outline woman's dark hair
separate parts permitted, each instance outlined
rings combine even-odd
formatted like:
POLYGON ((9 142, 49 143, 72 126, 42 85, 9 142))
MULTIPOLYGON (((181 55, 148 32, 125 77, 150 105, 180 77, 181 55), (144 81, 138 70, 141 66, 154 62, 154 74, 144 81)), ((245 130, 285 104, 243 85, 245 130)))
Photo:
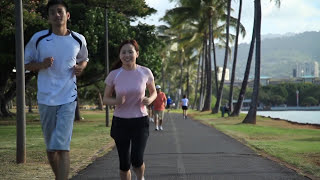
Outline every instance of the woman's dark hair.
POLYGON ((183 95, 183 98, 186 98, 186 95, 183 95))
MULTIPOLYGON (((132 39, 133 40, 126 40, 121 43, 118 48, 118 54, 120 54, 121 49, 124 45, 129 44, 133 45, 137 53, 138 51, 139 53, 139 46, 136 40, 132 39)), ((111 70, 117 69, 121 67, 122 65, 122 61, 121 63, 120 57, 112 66, 111 70)))
POLYGON ((67 13, 68 11, 68 7, 67 3, 62 0, 49 0, 47 5, 46 8, 47 11, 46 12, 48 13, 50 7, 56 5, 58 5, 59 4, 64 6, 66 10, 67 13))

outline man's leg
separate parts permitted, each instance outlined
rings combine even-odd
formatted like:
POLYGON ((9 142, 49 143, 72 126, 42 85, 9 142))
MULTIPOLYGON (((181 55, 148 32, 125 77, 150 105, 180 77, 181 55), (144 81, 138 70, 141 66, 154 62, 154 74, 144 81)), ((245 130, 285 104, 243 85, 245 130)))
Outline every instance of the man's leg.
POLYGON ((58 171, 58 159, 57 152, 51 152, 47 151, 47 156, 51 167, 55 175, 55 177, 57 177, 58 171))
POLYGON ((69 153, 70 147, 70 143, 72 135, 74 118, 76 105, 76 101, 69 103, 59 106, 58 110, 56 115, 57 119, 54 132, 52 134, 50 146, 50 149, 57 149, 57 160, 58 164, 56 180, 67 180, 68 178, 69 173, 70 169, 70 157, 69 153))
POLYGON ((54 152, 47 152, 48 159, 52 169, 54 173, 57 180, 67 180, 68 178, 70 167, 70 162, 69 151, 56 151, 54 152))
POLYGON ((49 146, 51 142, 51 138, 53 133, 55 129, 56 122, 56 118, 57 106, 49 106, 42 104, 38 104, 39 111, 40 115, 41 127, 42 125, 42 130, 46 145, 47 149, 47 157, 53 172, 55 175, 55 177, 57 177, 58 167, 58 161, 59 159, 57 151, 49 150, 49 146))
POLYGON ((158 122, 159 124, 158 118, 159 120, 159 116, 158 111, 154 111, 154 120, 155 126, 155 130, 159 130, 159 127, 158 124, 159 126, 158 122))
POLYGON ((70 160, 69 151, 58 151, 58 158, 59 158, 58 162, 58 166, 57 177, 56 175, 57 179, 58 180, 67 180, 68 178, 70 167, 70 160))
POLYGON ((164 113, 164 109, 163 111, 159 111, 159 129, 162 130, 163 130, 162 123, 163 125, 164 113))

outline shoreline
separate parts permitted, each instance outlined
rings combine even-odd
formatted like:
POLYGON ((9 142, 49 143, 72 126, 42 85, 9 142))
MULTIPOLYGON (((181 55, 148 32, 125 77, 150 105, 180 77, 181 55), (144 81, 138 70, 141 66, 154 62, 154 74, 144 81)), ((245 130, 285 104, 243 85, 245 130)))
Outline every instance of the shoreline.
POLYGON ((320 129, 320 124, 304 123, 295 122, 284 119, 278 118, 274 118, 269 116, 257 115, 259 116, 272 119, 273 120, 279 121, 283 121, 287 122, 291 124, 304 126, 308 126, 315 129, 320 129))
MULTIPOLYGON (((305 107, 297 106, 290 106, 286 107, 276 107, 260 108, 258 106, 257 111, 320 111, 320 106, 305 107)), ((243 107, 242 106, 241 111, 247 111, 251 108, 249 107, 243 107)))

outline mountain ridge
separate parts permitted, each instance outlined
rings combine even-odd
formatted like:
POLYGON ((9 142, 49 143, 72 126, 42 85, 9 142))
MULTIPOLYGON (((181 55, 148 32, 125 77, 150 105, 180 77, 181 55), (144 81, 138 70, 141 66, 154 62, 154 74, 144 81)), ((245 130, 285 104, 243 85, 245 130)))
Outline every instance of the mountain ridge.
MULTIPOLYGON (((273 35, 269 35, 263 38, 261 42, 261 76, 266 76, 277 79, 278 78, 289 78, 293 76, 293 70, 297 63, 308 63, 316 61, 316 62, 320 63, 320 47, 317 42, 320 42, 320 32, 314 31, 303 32, 303 33, 278 36, 273 35)), ((249 51, 250 44, 246 43, 240 43, 238 49, 236 79, 241 79, 243 78, 247 60, 249 51)), ((224 54, 225 50, 223 49, 216 49, 217 57, 217 64, 219 67, 223 65, 224 54)), ((234 49, 232 46, 232 52, 228 59, 228 63, 227 67, 229 68, 231 73, 232 64, 233 58, 234 49)), ((254 73, 254 65, 255 57, 254 55, 251 66, 250 75, 252 77, 254 73)))

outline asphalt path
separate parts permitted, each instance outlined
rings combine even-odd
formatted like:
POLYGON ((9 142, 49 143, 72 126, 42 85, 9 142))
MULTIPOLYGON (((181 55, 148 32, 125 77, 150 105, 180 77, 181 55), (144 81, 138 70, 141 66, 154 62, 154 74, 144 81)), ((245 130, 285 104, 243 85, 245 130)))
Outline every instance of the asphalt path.
MULTIPOLYGON (((155 131, 153 123, 150 122, 150 134, 145 152, 144 158, 146 166, 145 179, 148 180, 304 180, 309 178, 298 174, 295 171, 257 154, 252 150, 243 144, 211 127, 202 124, 189 118, 183 119, 182 114, 165 113, 164 127, 164 131, 155 131)), ((99 158, 85 169, 72 178, 74 180, 86 179, 99 180, 119 180, 119 163, 116 148, 112 148, 114 149, 104 156, 99 158)))

